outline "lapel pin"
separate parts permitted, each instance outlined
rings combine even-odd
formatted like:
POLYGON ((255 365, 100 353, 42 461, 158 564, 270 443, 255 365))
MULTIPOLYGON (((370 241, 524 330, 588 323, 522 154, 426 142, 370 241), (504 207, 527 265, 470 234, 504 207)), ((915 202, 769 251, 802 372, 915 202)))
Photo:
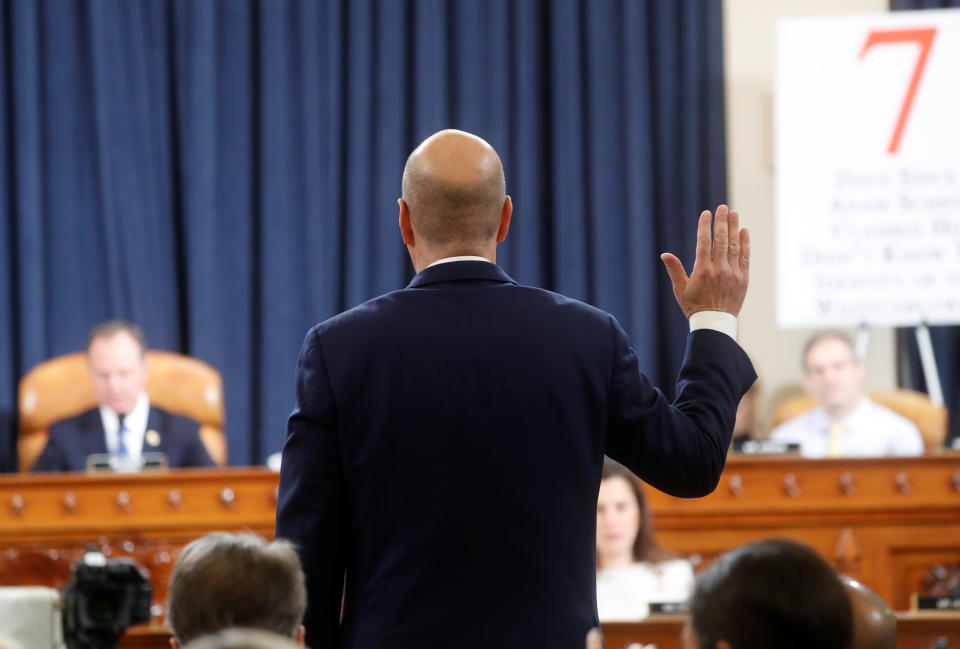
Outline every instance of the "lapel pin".
POLYGON ((151 429, 146 432, 145 436, 145 440, 148 445, 152 447, 156 447, 160 445, 161 439, 160 434, 155 430, 151 429))

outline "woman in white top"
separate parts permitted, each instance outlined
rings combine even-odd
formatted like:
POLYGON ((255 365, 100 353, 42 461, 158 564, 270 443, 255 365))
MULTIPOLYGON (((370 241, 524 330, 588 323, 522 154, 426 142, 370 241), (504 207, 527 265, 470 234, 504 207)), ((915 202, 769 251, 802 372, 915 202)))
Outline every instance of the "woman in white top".
POLYGON ((692 591, 694 578, 692 566, 688 561, 674 558, 660 547, 655 540, 652 521, 640 483, 625 466, 605 458, 599 494, 597 513, 597 596, 600 621, 627 621, 643 619, 649 614, 649 602, 685 602, 692 591))

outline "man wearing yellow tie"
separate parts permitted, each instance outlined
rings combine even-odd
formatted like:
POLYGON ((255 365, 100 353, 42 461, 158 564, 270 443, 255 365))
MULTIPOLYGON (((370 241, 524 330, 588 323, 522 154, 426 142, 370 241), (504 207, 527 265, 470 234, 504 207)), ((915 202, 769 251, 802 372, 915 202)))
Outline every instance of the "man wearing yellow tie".
POLYGON ((800 443, 802 455, 809 458, 840 457, 912 456, 923 454, 923 441, 918 429, 911 421, 867 398, 863 390, 865 367, 855 356, 851 340, 841 332, 830 331, 815 335, 806 344, 803 357, 805 373, 803 383, 804 390, 819 404, 813 410, 783 423, 772 432, 771 439, 788 443, 800 443))

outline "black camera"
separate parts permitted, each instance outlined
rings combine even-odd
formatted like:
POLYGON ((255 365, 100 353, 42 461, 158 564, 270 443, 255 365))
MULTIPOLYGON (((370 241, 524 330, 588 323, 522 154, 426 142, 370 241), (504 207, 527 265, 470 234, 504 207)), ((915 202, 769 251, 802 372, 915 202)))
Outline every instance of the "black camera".
POLYGON ((72 563, 70 582, 62 589, 64 638, 68 649, 115 649, 125 629, 133 624, 149 622, 152 594, 152 586, 144 572, 133 560, 126 558, 108 560, 94 546, 90 546, 82 559, 72 563))

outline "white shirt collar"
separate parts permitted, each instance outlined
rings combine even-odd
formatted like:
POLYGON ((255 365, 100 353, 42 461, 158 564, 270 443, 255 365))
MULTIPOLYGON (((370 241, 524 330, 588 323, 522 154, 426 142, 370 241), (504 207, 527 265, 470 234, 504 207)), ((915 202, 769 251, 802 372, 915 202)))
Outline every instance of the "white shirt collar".
POLYGON ((493 263, 490 260, 484 257, 472 255, 466 255, 462 256, 456 256, 443 258, 435 261, 428 265, 426 268, 445 263, 463 261, 484 261, 489 263, 493 263))
POLYGON ((856 406, 845 416, 838 419, 831 417, 820 405, 812 412, 811 421, 821 433, 828 434, 831 423, 838 421, 847 425, 853 420, 864 415, 870 408, 872 403, 867 396, 862 395, 856 406))
MULTIPOLYGON (((146 430, 150 405, 148 395, 142 391, 132 411, 125 416, 124 421, 125 426, 128 430, 128 450, 131 458, 135 459, 141 457, 144 437, 146 430)), ((107 450, 111 453, 116 453, 118 448, 118 432, 119 426, 118 415, 111 407, 101 403, 99 410, 104 431, 107 450)))

